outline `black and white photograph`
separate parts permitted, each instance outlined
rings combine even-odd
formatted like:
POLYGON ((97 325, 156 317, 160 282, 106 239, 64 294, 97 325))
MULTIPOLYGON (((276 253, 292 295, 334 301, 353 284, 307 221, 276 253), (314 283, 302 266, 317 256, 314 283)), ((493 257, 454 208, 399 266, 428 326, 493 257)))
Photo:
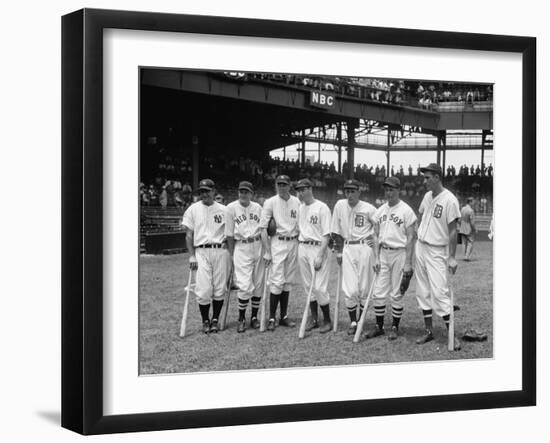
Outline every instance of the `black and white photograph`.
POLYGON ((439 361, 492 359, 496 338, 493 333, 494 302, 493 267, 493 240, 496 235, 492 185, 496 167, 493 139, 493 83, 454 80, 358 77, 306 73, 238 72, 141 66, 139 70, 139 194, 139 315, 139 375, 150 375, 439 361))

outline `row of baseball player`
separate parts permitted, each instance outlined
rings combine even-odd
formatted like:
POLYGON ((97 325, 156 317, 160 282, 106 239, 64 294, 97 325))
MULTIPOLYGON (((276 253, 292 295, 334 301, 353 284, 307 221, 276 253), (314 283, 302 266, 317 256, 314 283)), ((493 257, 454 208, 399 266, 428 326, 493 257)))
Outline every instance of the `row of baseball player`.
MULTIPOLYGON (((258 316, 264 285, 268 283, 270 289, 268 330, 274 331, 277 325, 291 327, 296 325, 287 315, 290 294, 299 270, 305 288, 312 288, 310 302, 310 319, 306 330, 318 329, 323 333, 332 330, 328 289, 329 273, 329 241, 331 237, 335 240, 338 264, 341 268, 342 280, 341 286, 350 320, 348 334, 354 335, 368 295, 372 290, 376 324, 365 336, 371 338, 385 334, 384 321, 387 299, 391 304, 392 323, 388 338, 392 340, 398 337, 399 323, 403 313, 403 298, 414 269, 417 277, 416 296, 424 317, 425 333, 416 342, 422 344, 433 340, 432 313, 442 317, 448 327, 452 307, 447 275, 456 271, 457 220, 461 217, 458 200, 441 182, 442 170, 436 163, 422 169, 427 190, 419 209, 419 221, 409 205, 399 199, 400 183, 398 177, 387 177, 384 183, 386 203, 377 209, 367 202, 360 200, 360 182, 351 179, 344 183, 344 198, 336 203, 332 215, 327 205, 314 197, 309 179, 299 180, 295 186, 299 198, 290 195, 290 177, 283 175, 276 178, 277 194, 265 201, 263 208, 252 200, 254 189, 250 182, 240 182, 238 190, 239 199, 224 206, 214 201, 215 185, 211 179, 202 180, 199 185, 200 200, 189 207, 183 215, 182 224, 186 229, 190 269, 196 272, 195 290, 203 323, 203 333, 218 332, 218 324, 231 271, 238 291, 238 332, 245 332, 247 325, 245 313, 251 303, 250 328, 259 328, 258 316), (318 317, 318 307, 323 315, 322 323, 318 317), (275 223, 275 231, 268 235, 275 223)), ((461 347, 455 339, 455 350, 461 347)))

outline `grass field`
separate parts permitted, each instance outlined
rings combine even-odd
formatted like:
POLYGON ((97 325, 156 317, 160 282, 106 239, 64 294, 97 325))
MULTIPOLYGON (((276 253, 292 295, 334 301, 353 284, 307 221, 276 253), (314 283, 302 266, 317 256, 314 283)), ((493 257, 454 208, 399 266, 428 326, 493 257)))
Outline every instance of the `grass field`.
MULTIPOLYGON (((462 246, 458 250, 459 266, 453 281, 455 301, 461 309, 455 313, 455 332, 458 338, 469 328, 480 329, 489 335, 486 342, 462 342, 462 351, 447 352, 446 332, 443 320, 434 316, 434 330, 435 340, 424 345, 417 345, 414 340, 423 333, 423 319, 415 297, 415 277, 404 299, 405 309, 401 323, 399 339, 391 342, 384 336, 354 344, 346 332, 349 321, 341 293, 338 332, 324 334, 314 331, 301 340, 297 338, 298 328, 277 328, 275 332, 263 332, 249 329, 243 334, 236 333, 238 313, 236 292, 232 292, 226 330, 216 334, 202 334, 199 310, 194 298, 190 299, 187 332, 185 339, 178 336, 184 300, 184 288, 188 277, 187 254, 159 256, 144 255, 140 256, 140 319, 139 356, 140 374, 154 374, 272 368, 321 366, 460 359, 491 358, 493 353, 493 291, 492 242, 476 242, 473 261, 467 262, 461 260, 462 246)), ((299 323, 307 295, 299 285, 291 294, 289 316, 299 323)), ((328 292, 334 297, 337 277, 335 257, 331 253, 332 269, 328 292)), ((374 325, 374 314, 371 305, 368 312, 365 331, 374 325)), ((388 307, 386 315, 386 326, 392 323, 388 307)), ((331 313, 335 310, 331 299, 331 313)))

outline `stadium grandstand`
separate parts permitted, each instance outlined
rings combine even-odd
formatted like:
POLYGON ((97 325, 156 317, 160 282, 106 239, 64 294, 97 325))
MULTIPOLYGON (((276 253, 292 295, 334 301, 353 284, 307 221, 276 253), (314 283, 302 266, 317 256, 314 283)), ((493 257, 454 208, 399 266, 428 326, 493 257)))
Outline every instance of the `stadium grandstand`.
POLYGON ((179 71, 144 69, 142 73, 140 120, 140 174, 141 250, 149 252, 178 251, 183 248, 184 238, 179 224, 183 212, 197 197, 195 191, 199 178, 209 177, 214 180, 226 203, 237 198, 236 184, 241 180, 253 181, 257 189, 256 200, 260 202, 273 194, 275 176, 285 173, 294 181, 307 176, 315 184, 315 195, 332 207, 338 198, 343 198, 340 185, 349 177, 357 178, 363 185, 363 198, 378 206, 383 202, 382 182, 387 175, 397 175, 402 181, 402 198, 417 210, 425 190, 418 162, 402 164, 400 154, 417 155, 431 153, 444 170, 444 185, 455 193, 461 202, 472 195, 480 229, 487 230, 492 213, 493 165, 486 160, 492 158, 493 141, 492 124, 492 85, 343 77, 258 73, 179 71), (465 153, 479 155, 477 163, 447 162, 447 156, 465 153))

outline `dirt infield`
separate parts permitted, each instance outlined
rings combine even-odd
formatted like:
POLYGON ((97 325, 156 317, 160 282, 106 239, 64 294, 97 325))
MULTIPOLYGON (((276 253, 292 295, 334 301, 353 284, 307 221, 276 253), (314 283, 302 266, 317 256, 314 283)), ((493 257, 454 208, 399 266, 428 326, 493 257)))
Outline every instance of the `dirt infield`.
MULTIPOLYGON (((459 268, 453 279, 455 302, 461 309, 455 313, 455 330, 458 338, 469 328, 481 329, 489 335, 486 342, 462 342, 462 351, 451 353, 447 351, 445 326, 441 319, 434 317, 434 341, 424 345, 416 345, 415 339, 423 333, 423 319, 415 297, 415 277, 404 299, 405 308, 398 339, 391 342, 384 336, 354 344, 346 332, 349 321, 341 296, 338 333, 322 334, 317 332, 307 333, 303 341, 297 338, 298 328, 279 328, 274 332, 261 332, 249 329, 243 334, 236 333, 238 312, 236 292, 232 292, 226 330, 216 334, 205 335, 200 332, 201 322, 197 305, 193 297, 189 303, 188 334, 183 340, 178 335, 184 299, 184 288, 188 277, 187 254, 160 256, 140 255, 140 285, 139 306, 140 310, 139 363, 139 374, 152 374, 318 366, 460 359, 491 358, 493 353, 493 262, 491 242, 480 242, 475 245, 473 260, 469 262, 462 261, 462 247, 458 247, 459 268)), ((302 287, 298 286, 291 294, 289 316, 300 322, 306 295, 302 287)), ((329 287, 332 314, 337 272, 332 272, 329 287)), ((374 315, 371 304, 367 317, 366 330, 374 324, 374 315)), ((335 257, 331 255, 331 269, 335 271, 337 266, 335 257)), ((390 312, 386 312, 386 325, 391 324, 390 312)))

